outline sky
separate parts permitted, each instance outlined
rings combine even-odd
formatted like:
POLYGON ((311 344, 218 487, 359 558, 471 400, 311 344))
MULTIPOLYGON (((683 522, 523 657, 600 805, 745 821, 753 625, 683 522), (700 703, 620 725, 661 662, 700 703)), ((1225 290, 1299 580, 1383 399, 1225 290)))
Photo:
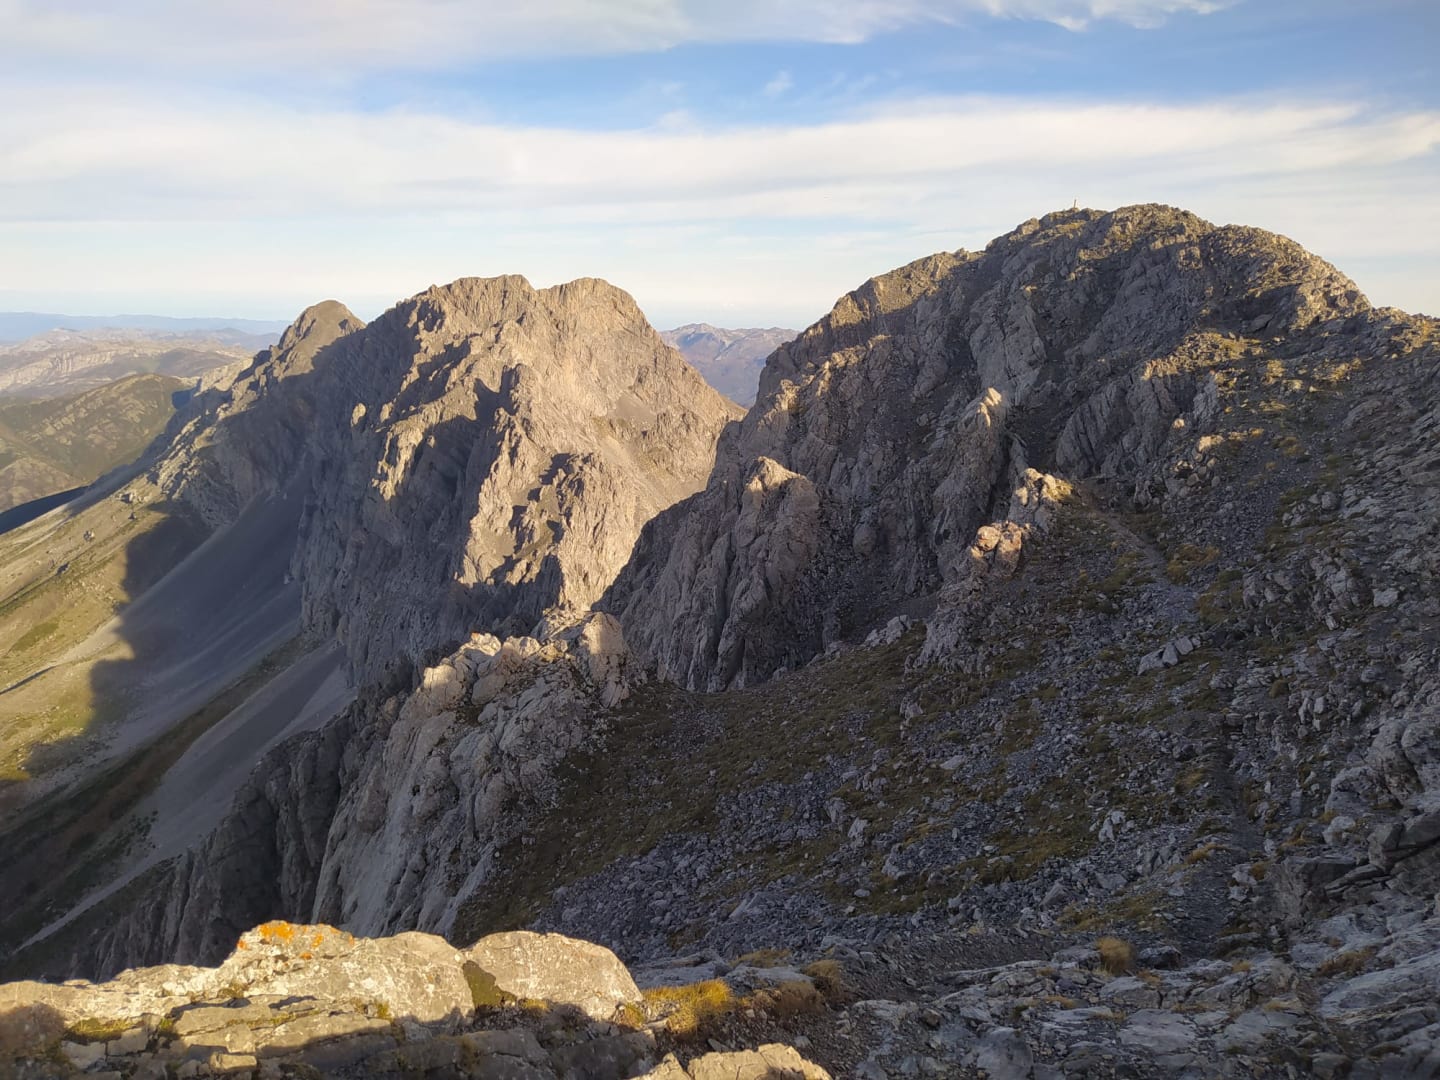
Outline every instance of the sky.
POLYGON ((311 302, 334 296, 368 319, 400 298, 461 276, 522 273, 539 286, 595 275, 630 290, 655 325, 807 326, 865 279, 938 250, 975 249, 1026 220, 1060 208, 1158 202, 1288 235, 1350 274, 1375 303, 1440 314, 1440 6, 1432 0, 720 0, 127 0, 0 0, 0 309, 92 314, 127 312, 289 319, 311 302))

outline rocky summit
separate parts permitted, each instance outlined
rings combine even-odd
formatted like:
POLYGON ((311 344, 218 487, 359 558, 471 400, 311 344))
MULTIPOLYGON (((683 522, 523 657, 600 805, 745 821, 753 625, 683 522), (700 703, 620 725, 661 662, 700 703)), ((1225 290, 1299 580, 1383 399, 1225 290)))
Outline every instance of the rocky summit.
POLYGON ((224 537, 265 507, 283 521, 305 640, 343 648, 350 695, 261 747, 213 829, 18 943, 5 961, 11 977, 114 979, 108 983, 16 983, 1 990, 0 1027, 28 1069, 382 1073, 386 1075, 998 1077, 1425 1077, 1440 1073, 1440 322, 1372 305, 1342 273, 1285 238, 1156 205, 1048 214, 975 251, 937 254, 869 281, 767 360, 755 406, 741 419, 655 336, 622 293, 595 281, 535 292, 518 279, 461 282, 408 300, 365 328, 338 304, 315 307, 228 389, 201 393, 146 462, 145 481, 224 537), (511 984, 554 947, 581 967, 557 982, 511 984), (293 919, 297 945, 265 938, 274 919, 293 919))
POLYGON ((628 295, 604 282, 588 279, 537 292, 521 277, 463 280, 420 293, 366 327, 342 305, 330 301, 307 310, 227 391, 191 417, 152 467, 161 491, 196 508, 212 524, 230 521, 262 494, 279 493, 304 503, 291 571, 303 587, 303 625, 345 642, 358 681, 365 682, 482 628, 512 632, 589 608, 624 564, 639 528, 657 512, 703 484, 720 427, 740 414, 660 340, 628 295))

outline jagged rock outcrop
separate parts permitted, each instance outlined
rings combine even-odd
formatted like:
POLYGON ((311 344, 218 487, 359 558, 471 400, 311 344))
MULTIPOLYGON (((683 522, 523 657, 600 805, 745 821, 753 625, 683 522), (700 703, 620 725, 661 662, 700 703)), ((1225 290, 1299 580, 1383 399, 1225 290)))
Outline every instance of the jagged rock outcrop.
POLYGON ((358 683, 432 658, 475 630, 527 633, 548 613, 583 612, 612 580, 645 520, 702 484, 721 427, 740 414, 658 338, 627 294, 596 279, 536 291, 521 277, 461 280, 406 300, 367 326, 334 301, 314 306, 226 390, 204 396, 151 469, 166 490, 196 506, 212 523, 226 522, 260 494, 279 492, 306 504, 291 569, 303 586, 303 625, 315 634, 336 634, 345 643, 358 683))
POLYGON ((523 831, 528 810, 556 801, 560 765, 574 749, 592 742, 605 730, 608 709, 627 695, 630 661, 617 627, 608 616, 597 614, 542 643, 526 636, 504 640, 481 634, 424 674, 416 692, 388 703, 359 739, 368 751, 349 755, 342 782, 345 789, 330 826, 314 906, 317 916, 369 934, 414 927, 450 935, 462 906, 491 889, 498 849, 523 831))
POLYGON ((1075 475, 1133 478, 1158 457, 1176 426, 1203 424, 1216 407, 1209 367, 1237 334, 1288 334, 1368 310, 1354 283, 1292 242, 1256 229, 1213 226, 1189 213, 1146 205, 1107 213, 1073 210, 1026 223, 978 253, 937 254, 875 279, 841 300, 826 318, 777 351, 766 366, 756 406, 722 444, 707 490, 652 521, 604 604, 620 618, 632 647, 664 676, 698 689, 750 684, 811 657, 906 602, 935 594, 964 566, 976 527, 1010 499, 1006 473, 1030 466, 1075 475), (807 540, 792 542, 798 524, 807 540))
POLYGON ((0 985, 0 1067, 8 1077, 46 1078, 109 1070, 109 1075, 262 1075, 515 1077, 519 1080, 621 1080, 640 1076, 680 1080, 787 1078, 829 1080, 829 1074, 786 1046, 771 1044, 736 1052, 696 1053, 686 1047, 686 1065, 645 1026, 646 1002, 618 958, 602 947, 554 935, 497 935, 462 951, 430 934, 404 933, 391 938, 360 939, 327 926, 269 922, 240 936, 228 958, 216 968, 169 966, 129 970, 110 982, 55 985, 27 982, 0 985))

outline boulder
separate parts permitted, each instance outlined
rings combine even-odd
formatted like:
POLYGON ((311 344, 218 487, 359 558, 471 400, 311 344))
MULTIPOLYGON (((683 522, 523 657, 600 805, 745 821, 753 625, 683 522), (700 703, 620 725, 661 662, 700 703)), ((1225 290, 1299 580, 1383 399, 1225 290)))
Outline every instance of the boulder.
POLYGON ((1431 1007, 1440 996, 1440 952, 1433 952, 1389 968, 1367 973, 1344 981, 1323 998, 1320 1004, 1320 1015, 1333 1022, 1351 1024, 1363 1022, 1373 1016, 1393 1014, 1408 1006, 1431 1007))
POLYGON ((463 957, 492 979, 499 992, 520 999, 535 999, 577 1007, 596 1020, 610 1020, 621 1005, 639 1005, 643 998, 625 965, 606 947, 552 933, 542 934, 524 930, 488 935, 463 952, 463 957))
POLYGON ((1033 1054, 1029 1045, 1023 1036, 1013 1028, 1000 1027, 992 1029, 981 1038, 974 1052, 974 1065, 992 1080, 1030 1080, 1034 1066, 1033 1054))
POLYGON ((687 1069, 691 1080, 830 1080, 830 1075, 826 1070, 803 1059, 793 1047, 777 1044, 768 1044, 751 1051, 708 1053, 692 1061, 687 1069))
POLYGON ((1271 878, 1275 899, 1283 914, 1292 922, 1316 910, 1325 900, 1325 887, 1336 881, 1355 868, 1354 860, 1336 856, 1289 857, 1280 862, 1271 878))
POLYGON ((1184 1016, 1161 1009, 1142 1009, 1131 1015, 1119 1034, 1121 1044, 1127 1047, 1149 1050, 1157 1054, 1172 1054, 1192 1051, 1197 1044, 1198 1032, 1194 1024, 1184 1016))
POLYGON ((387 1008, 394 1016, 406 1016, 425 1022, 468 1013, 473 1007, 472 995, 461 968, 463 959, 455 948, 437 936, 408 931, 388 938, 358 939, 327 926, 269 922, 241 937, 235 951, 215 973, 216 985, 238 985, 251 995, 263 994, 308 996, 330 1001, 358 1000, 387 1008))

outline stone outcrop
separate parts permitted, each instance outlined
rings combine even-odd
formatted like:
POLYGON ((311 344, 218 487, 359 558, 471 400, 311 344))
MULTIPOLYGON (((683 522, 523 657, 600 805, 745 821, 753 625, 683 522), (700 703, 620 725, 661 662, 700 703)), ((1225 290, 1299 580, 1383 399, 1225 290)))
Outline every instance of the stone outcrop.
POLYGON ((474 965, 499 993, 520 999, 539 999, 577 1008, 595 1020, 610 1020, 622 1006, 639 1006, 643 999, 630 973, 609 949, 560 935, 517 931, 489 935, 463 952, 467 963, 474 965))
POLYGON ((360 939, 327 926, 269 922, 241 935, 229 957, 216 968, 169 966, 129 970, 107 983, 0 984, 0 1067, 8 1077, 63 1077, 98 1071, 134 1076, 285 1075, 514 1077, 523 1080, 665 1078, 669 1080, 768 1079, 829 1080, 829 1074, 786 1045, 719 1053, 667 1053, 645 1022, 644 1000, 623 966, 608 949, 555 935, 497 935, 462 951, 433 936, 407 932, 391 938, 360 939))

